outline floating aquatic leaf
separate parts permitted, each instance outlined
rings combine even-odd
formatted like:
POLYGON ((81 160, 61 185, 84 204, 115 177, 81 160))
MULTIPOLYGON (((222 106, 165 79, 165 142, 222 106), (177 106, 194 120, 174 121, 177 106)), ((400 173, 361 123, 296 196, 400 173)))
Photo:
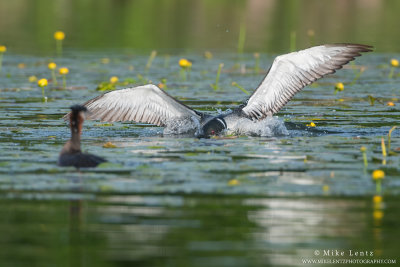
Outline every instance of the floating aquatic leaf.
POLYGON ((101 124, 94 124, 94 126, 102 127, 106 127, 115 126, 111 123, 103 123, 101 124))
POLYGON ((239 180, 235 179, 231 179, 233 180, 229 180, 228 183, 229 186, 236 186, 240 184, 239 180))
POLYGON ((368 95, 368 99, 370 103, 371 107, 372 106, 375 104, 376 98, 370 95, 368 95))
POLYGON ((117 163, 107 162, 102 162, 104 163, 100 163, 97 167, 97 169, 116 169, 121 168, 124 166, 122 165, 117 163))
POLYGON ((104 144, 103 147, 104 148, 114 148, 118 147, 114 144, 110 142, 108 142, 104 144))
POLYGON ((116 85, 115 83, 107 82, 103 82, 101 83, 100 83, 96 89, 98 91, 111 91, 116 89, 116 85))
POLYGON ((102 192, 110 192, 114 190, 114 188, 110 185, 100 185, 99 190, 102 192))

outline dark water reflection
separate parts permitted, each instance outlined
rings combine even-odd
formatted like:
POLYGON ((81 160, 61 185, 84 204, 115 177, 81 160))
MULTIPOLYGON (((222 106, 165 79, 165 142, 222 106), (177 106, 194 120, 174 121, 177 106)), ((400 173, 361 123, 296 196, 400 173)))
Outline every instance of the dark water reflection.
POLYGON ((49 198, 65 200, 27 200, 33 198, 46 198, 46 195, 26 194, 13 193, 19 200, 0 200, 2 213, 0 224, 2 234, 0 260, 3 266, 223 266, 304 266, 302 259, 398 259, 398 245, 397 238, 400 234, 398 218, 399 210, 397 197, 385 198, 383 206, 378 209, 382 215, 376 216, 377 209, 370 198, 253 198, 214 196, 196 196, 174 195, 167 196, 149 195, 98 195, 96 201, 90 200, 93 196, 87 196, 82 199, 69 195, 48 195, 49 198), (315 250, 321 251, 336 250, 343 251, 347 256, 336 257, 328 256, 315 256, 315 250), (375 256, 349 257, 350 249, 354 255, 358 251, 373 253, 375 256))

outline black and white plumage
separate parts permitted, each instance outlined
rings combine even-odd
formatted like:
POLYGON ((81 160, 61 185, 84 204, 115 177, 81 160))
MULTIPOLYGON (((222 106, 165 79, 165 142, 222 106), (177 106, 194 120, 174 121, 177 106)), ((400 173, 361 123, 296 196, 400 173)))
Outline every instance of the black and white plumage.
POLYGON ((84 105, 91 113, 86 118, 110 122, 121 121, 132 121, 153 124, 159 126, 165 126, 168 120, 178 118, 193 117, 200 119, 202 114, 188 107, 172 97, 155 85, 149 84, 147 85, 124 89, 106 93, 86 102, 84 105))
POLYGON ((245 114, 253 119, 260 119, 278 112, 293 96, 303 88, 324 76, 332 73, 341 68, 350 61, 354 60, 356 56, 361 56, 360 52, 367 52, 371 51, 371 46, 355 44, 334 44, 330 45, 322 45, 276 57, 268 73, 257 89, 248 100, 246 105, 242 110, 245 114))
POLYGON ((83 153, 81 150, 80 137, 84 120, 84 114, 88 111, 86 107, 78 105, 71 106, 70 121, 71 139, 67 141, 60 153, 58 160, 58 166, 73 166, 78 169, 81 168, 91 167, 95 167, 106 160, 98 156, 91 154, 87 153, 83 153))
POLYGON ((172 97, 156 86, 151 84, 109 92, 88 101, 84 105, 90 112, 89 119, 113 122, 118 121, 131 121, 149 123, 164 127, 169 120, 191 118, 200 121, 201 130, 198 136, 208 136, 218 134, 225 129, 229 129, 237 118, 247 117, 252 120, 260 120, 276 113, 298 92, 306 86, 328 74, 333 73, 344 65, 353 60, 364 52, 372 51, 372 47, 367 45, 353 44, 326 44, 276 57, 266 76, 258 87, 245 103, 230 113, 215 117, 192 109, 172 97))

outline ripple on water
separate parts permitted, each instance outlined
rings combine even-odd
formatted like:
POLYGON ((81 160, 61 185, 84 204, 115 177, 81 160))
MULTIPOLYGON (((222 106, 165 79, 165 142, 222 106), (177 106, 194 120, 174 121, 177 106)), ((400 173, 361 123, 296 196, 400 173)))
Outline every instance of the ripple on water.
MULTIPOLYGON (((390 128, 398 123, 399 112, 398 105, 399 77, 388 80, 385 70, 376 66, 384 63, 388 56, 375 54, 364 55, 354 63, 368 68, 354 84, 354 69, 344 69, 299 92, 275 117, 256 122, 240 117, 223 138, 209 139, 193 138, 200 127, 199 121, 193 118, 168 121, 166 127, 162 128, 138 123, 115 123, 105 126, 98 122, 86 121, 83 129, 82 150, 97 154, 123 166, 108 165, 100 168, 81 171, 79 186, 87 192, 97 192, 105 189, 120 192, 172 193, 176 192, 244 194, 279 195, 291 196, 296 195, 369 195, 374 193, 375 187, 370 174, 375 169, 384 169, 386 176, 383 185, 386 194, 399 194, 399 171, 400 132, 397 128, 392 134, 391 153, 387 158, 387 164, 382 166, 381 137, 387 142, 387 135, 390 128), (334 84, 339 81, 346 83, 346 90, 334 94, 334 84), (368 168, 364 168, 360 146, 367 147, 368 168), (101 146, 110 141, 118 147, 112 149, 101 146), (369 94, 378 99, 373 106, 368 99, 369 94), (238 181, 234 187, 228 183, 232 178, 238 181), (330 190, 326 192, 322 190, 324 185, 329 185, 330 190), (395 106, 386 106, 387 101, 395 102, 395 106), (317 127, 307 127, 313 121, 317 127)), ((49 99, 48 103, 41 102, 41 91, 35 83, 29 83, 28 76, 48 77, 47 58, 29 58, 8 54, 4 70, 0 75, 0 88, 2 92, 0 102, 0 189, 9 189, 47 191, 57 189, 68 192, 74 190, 75 186, 68 176, 76 171, 55 166, 59 151, 71 134, 61 118, 72 104, 82 103, 101 94, 95 89, 100 81, 107 81, 111 75, 118 75, 121 81, 141 73, 143 77, 128 86, 138 86, 151 79, 156 84, 167 76, 167 92, 185 104, 195 109, 215 116, 233 111, 247 96, 231 84, 233 80, 251 91, 264 76, 251 71, 242 73, 234 68, 238 62, 237 55, 227 54, 216 55, 216 60, 206 60, 201 55, 190 54, 195 63, 188 79, 184 82, 179 79, 180 66, 172 62, 178 62, 182 55, 171 55, 171 65, 165 68, 163 57, 156 57, 150 70, 143 71, 149 56, 136 54, 134 58, 119 52, 106 55, 114 59, 109 65, 100 62, 105 55, 74 51, 56 62, 61 65, 70 67, 73 71, 68 75, 67 90, 57 90, 51 82, 45 92, 49 99), (209 85, 215 82, 215 70, 219 62, 224 62, 226 72, 221 73, 220 89, 214 91, 209 85), (28 64, 23 73, 16 66, 21 62, 28 64), (87 88, 80 90, 68 90, 83 86, 87 88)), ((254 62, 253 54, 244 55, 240 62, 254 62)), ((260 63, 266 68, 272 61, 272 56, 260 63)), ((117 89, 122 89, 126 85, 117 85, 117 89)))

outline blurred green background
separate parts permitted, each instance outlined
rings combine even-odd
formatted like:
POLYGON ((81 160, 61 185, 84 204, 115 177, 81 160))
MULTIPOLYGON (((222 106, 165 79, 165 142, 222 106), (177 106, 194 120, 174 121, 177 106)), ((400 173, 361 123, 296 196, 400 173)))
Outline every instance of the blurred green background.
POLYGON ((240 24, 245 27, 245 52, 282 52, 290 50, 290 32, 296 32, 296 49, 303 48, 313 44, 337 42, 353 42, 374 45, 379 52, 399 52, 400 31, 399 22, 400 1, 391 0, 232 0, 56 0, 0 0, 0 44, 4 44, 12 51, 18 53, 29 53, 49 54, 54 52, 53 33, 57 30, 63 30, 66 34, 65 47, 70 49, 95 50, 113 49, 158 50, 179 51, 208 50, 237 51, 240 24), (314 33, 314 37, 310 37, 310 30, 314 33))

